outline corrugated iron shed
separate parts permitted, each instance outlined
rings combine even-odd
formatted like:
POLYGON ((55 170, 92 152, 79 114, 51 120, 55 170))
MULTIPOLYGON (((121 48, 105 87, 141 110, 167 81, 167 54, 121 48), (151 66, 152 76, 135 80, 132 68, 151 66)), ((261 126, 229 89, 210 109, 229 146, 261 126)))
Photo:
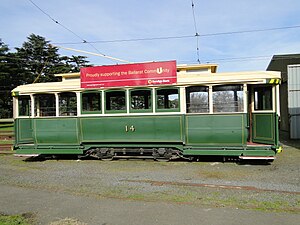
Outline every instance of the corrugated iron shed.
POLYGON ((282 74, 282 78, 280 88, 280 115, 281 113, 280 129, 289 133, 290 138, 296 139, 300 139, 300 116, 294 116, 298 111, 295 112, 294 105, 299 107, 300 101, 300 91, 289 91, 295 89, 299 90, 300 84, 299 85, 300 77, 300 73, 299 69, 300 61, 300 54, 288 54, 284 55, 274 55, 269 64, 267 68, 268 71, 280 71, 282 74))
POLYGON ((289 65, 288 68, 288 105, 290 121, 290 138, 293 139, 300 139, 300 65, 289 65))

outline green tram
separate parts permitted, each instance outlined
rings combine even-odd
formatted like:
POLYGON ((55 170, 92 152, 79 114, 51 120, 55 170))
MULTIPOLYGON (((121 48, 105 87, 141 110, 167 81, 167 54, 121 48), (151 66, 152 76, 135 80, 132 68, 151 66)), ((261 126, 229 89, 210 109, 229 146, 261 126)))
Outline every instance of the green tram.
POLYGON ((179 158, 198 159, 204 156, 220 156, 231 158, 247 159, 274 160, 276 153, 280 151, 278 128, 279 112, 279 86, 281 77, 279 72, 265 71, 217 73, 217 65, 210 64, 202 65, 176 65, 177 79, 176 84, 162 85, 124 86, 101 88, 81 88, 80 73, 57 74, 62 78, 61 82, 38 83, 19 86, 12 91, 14 105, 15 137, 14 149, 16 154, 39 155, 74 154, 80 156, 91 156, 100 159, 107 159, 133 157, 152 158, 159 160, 169 160, 179 158))

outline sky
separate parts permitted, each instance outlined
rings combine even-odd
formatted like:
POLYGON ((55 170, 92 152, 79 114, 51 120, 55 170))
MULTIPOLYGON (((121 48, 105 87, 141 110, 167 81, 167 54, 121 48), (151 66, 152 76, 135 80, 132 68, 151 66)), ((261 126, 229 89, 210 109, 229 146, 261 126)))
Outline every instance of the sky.
MULTIPOLYGON (((218 72, 265 70, 274 54, 291 54, 300 53, 300 0, 294 0, 154 0, 148 1, 142 0, 6 0, 1 0, 0 9, 0 38, 13 51, 15 47, 20 47, 31 33, 45 37, 54 45, 110 56, 133 63, 138 62, 177 60, 177 64, 197 64, 199 59, 202 64, 209 63, 218 64, 218 72), (177 37, 179 38, 158 39, 162 37, 177 37), (90 42, 83 44, 83 40, 90 42), (34 6, 33 1, 40 9, 34 6), (272 28, 284 28, 274 30, 272 28), (199 34, 198 39, 195 33, 199 34)), ((122 62, 69 50, 60 49, 59 53, 63 55, 85 55, 93 65, 111 65, 122 62)))

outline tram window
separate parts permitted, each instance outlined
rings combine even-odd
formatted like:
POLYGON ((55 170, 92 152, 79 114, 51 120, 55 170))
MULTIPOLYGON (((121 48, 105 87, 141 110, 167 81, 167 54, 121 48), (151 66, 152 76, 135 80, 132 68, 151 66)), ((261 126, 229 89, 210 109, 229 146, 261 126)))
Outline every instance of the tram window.
POLYGON ((131 110, 145 110, 150 109, 151 111, 151 90, 134 90, 130 91, 131 106, 131 110))
POLYGON ((176 88, 172 88, 168 89, 159 89, 156 91, 157 101, 157 108, 158 110, 167 109, 174 111, 178 111, 179 107, 179 90, 176 88))
POLYGON ((224 85, 220 86, 214 86, 213 89, 213 111, 216 112, 243 112, 243 89, 242 85, 224 85))
POLYGON ((272 86, 263 86, 254 88, 254 110, 272 110, 272 86))
POLYGON ((187 112, 190 113, 208 113, 209 111, 209 94, 208 87, 202 86, 191 86, 186 88, 186 104, 187 112))
POLYGON ((90 92, 86 93, 82 93, 82 112, 85 113, 89 112, 93 113, 97 112, 101 112, 101 93, 97 92, 90 92))
POLYGON ((54 94, 35 94, 34 97, 35 108, 34 110, 35 116, 40 117, 54 116, 56 115, 55 96, 54 94))
POLYGON ((59 115, 62 116, 76 116, 77 114, 77 101, 76 94, 72 92, 64 92, 59 94, 59 115))
POLYGON ((126 92, 124 91, 109 91, 105 93, 106 109, 107 111, 111 111, 111 112, 115 111, 120 112, 126 112, 126 92))
POLYGON ((19 96, 18 99, 18 106, 19 116, 30 116, 31 112, 31 100, 29 95, 24 95, 26 96, 19 96))

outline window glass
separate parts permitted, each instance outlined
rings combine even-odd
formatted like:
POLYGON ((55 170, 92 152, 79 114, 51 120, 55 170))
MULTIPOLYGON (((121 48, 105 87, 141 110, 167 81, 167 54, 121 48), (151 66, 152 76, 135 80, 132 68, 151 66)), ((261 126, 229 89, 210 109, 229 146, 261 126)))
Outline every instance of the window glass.
POLYGON ((169 89, 161 89, 157 90, 156 94, 157 96, 157 108, 160 109, 179 109, 179 92, 177 88, 173 88, 169 89))
POLYGON ((77 114, 77 101, 76 94, 72 92, 65 92, 63 93, 59 93, 59 115, 62 116, 76 116, 77 114))
POLYGON ((131 104, 131 109, 136 110, 151 109, 151 90, 133 90, 130 92, 131 104))
POLYGON ((208 113, 209 111, 209 92, 208 87, 200 86, 192 86, 186 88, 186 104, 187 112, 190 113, 208 113))
POLYGON ((30 116, 31 114, 31 100, 29 95, 25 95, 27 96, 19 96, 18 99, 18 106, 19 116, 30 116))
POLYGON ((242 85, 224 85, 220 86, 214 86, 213 89, 213 111, 216 112, 243 112, 243 89, 242 85))
POLYGON ((101 110, 101 93, 97 92, 92 92, 88 93, 82 93, 82 111, 85 112, 100 112, 101 110))
POLYGON ((254 88, 254 109, 257 110, 272 110, 272 86, 261 86, 263 87, 258 87, 254 88))
POLYGON ((126 109, 126 92, 124 91, 108 91, 110 92, 106 92, 106 110, 121 111, 125 111, 126 109))
POLYGON ((37 94, 35 95, 34 96, 34 100, 35 106, 34 113, 35 111, 35 116, 40 117, 54 116, 56 115, 55 96, 54 94, 37 94))

